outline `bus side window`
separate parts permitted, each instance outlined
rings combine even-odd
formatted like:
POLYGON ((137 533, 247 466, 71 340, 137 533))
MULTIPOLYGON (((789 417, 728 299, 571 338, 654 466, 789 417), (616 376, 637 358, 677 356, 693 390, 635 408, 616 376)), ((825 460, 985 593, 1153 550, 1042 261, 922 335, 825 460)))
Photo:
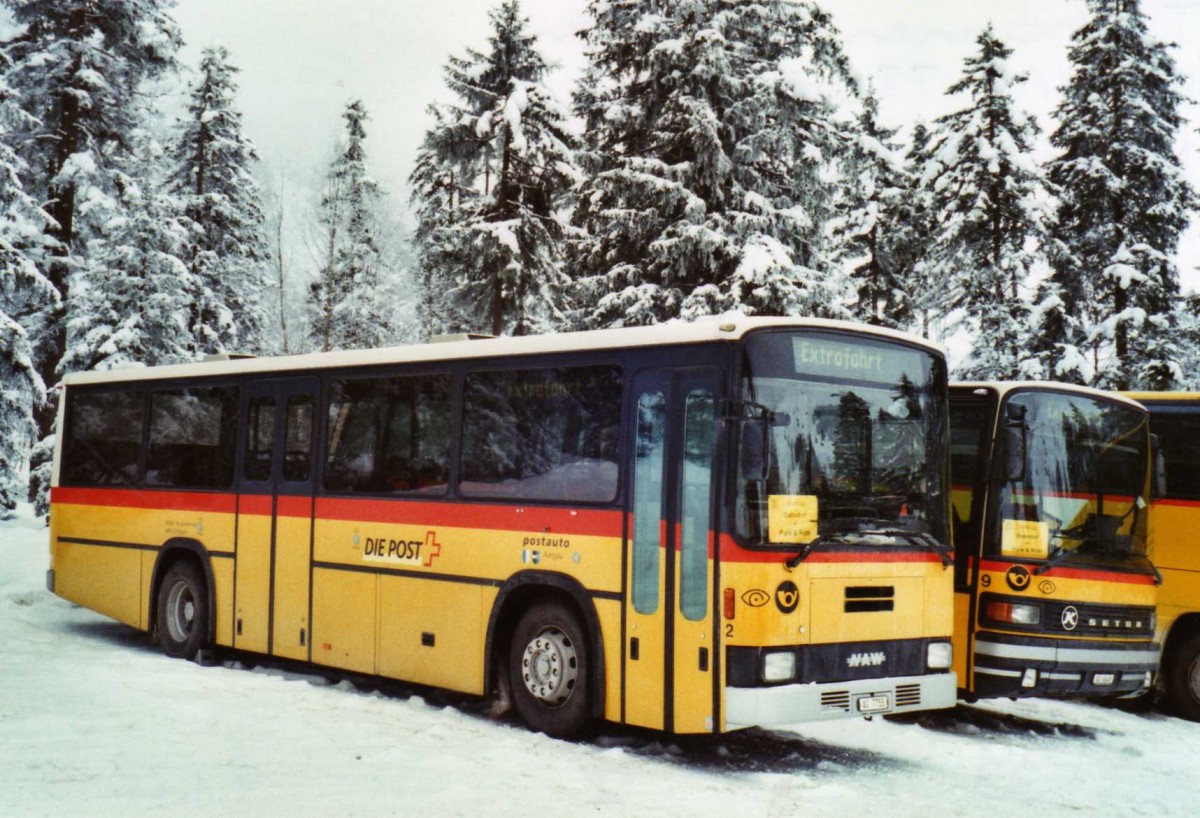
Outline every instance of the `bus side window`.
POLYGON ((274 399, 270 397, 258 397, 250 400, 247 413, 248 430, 243 472, 243 479, 250 481, 265 481, 271 478, 274 444, 274 422, 275 406, 274 399))
POLYGON ((663 520, 663 467, 664 463, 666 406, 663 391, 651 391, 641 395, 637 408, 637 435, 634 454, 633 499, 634 511, 633 524, 632 591, 634 609, 639 613, 649 615, 657 612, 659 604, 661 547, 661 528, 663 520))
POLYGON ((611 502, 616 498, 618 479, 617 441, 620 429, 621 369, 616 366, 601 365, 509 371, 469 372, 464 385, 462 467, 460 489, 465 496, 567 502, 611 502))
MULTIPOLYGON (((993 410, 989 404, 981 403, 977 405, 960 405, 951 407, 951 434, 950 471, 952 490, 952 533, 955 552, 976 555, 980 546, 982 507, 986 481, 985 469, 990 445, 989 427, 993 410)), ((966 581, 967 560, 959 559, 956 563, 956 579, 960 584, 966 581)))
POLYGON ((1152 409, 1150 425, 1152 433, 1157 435, 1166 465, 1167 499, 1200 500, 1200 414, 1177 412, 1160 412, 1152 409))
POLYGON ((715 424, 715 405, 712 393, 706 390, 694 390, 688 395, 685 406, 684 443, 681 488, 681 566, 680 609, 685 618, 694 621, 703 620, 707 614, 708 586, 708 550, 710 534, 712 467, 715 424))
POLYGON ((152 391, 150 431, 145 477, 147 484, 166 487, 209 489, 228 489, 233 482, 238 403, 237 387, 210 387, 204 388, 152 391))
POLYGON ((449 375, 439 374, 384 378, 335 381, 329 408, 329 442, 326 457, 325 488, 332 491, 380 494, 418 492, 424 494, 444 494, 448 485, 450 440, 451 384, 449 375))
POLYGON ((71 392, 69 399, 69 424, 63 460, 63 480, 65 484, 86 485, 133 485, 136 481, 141 448, 145 395, 141 392, 71 392))
POLYGON ((310 395, 294 395, 288 399, 285 424, 285 440, 283 470, 283 479, 290 482, 304 482, 308 480, 311 468, 313 413, 313 401, 310 395))

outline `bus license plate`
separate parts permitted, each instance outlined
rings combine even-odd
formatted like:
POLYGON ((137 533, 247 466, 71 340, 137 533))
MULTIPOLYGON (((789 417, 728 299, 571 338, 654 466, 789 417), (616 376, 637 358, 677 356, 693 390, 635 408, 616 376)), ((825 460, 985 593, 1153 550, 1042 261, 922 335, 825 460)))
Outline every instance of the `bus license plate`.
POLYGON ((859 713, 873 713, 883 711, 889 709, 889 695, 877 695, 879 696, 863 697, 858 700, 857 705, 859 713))

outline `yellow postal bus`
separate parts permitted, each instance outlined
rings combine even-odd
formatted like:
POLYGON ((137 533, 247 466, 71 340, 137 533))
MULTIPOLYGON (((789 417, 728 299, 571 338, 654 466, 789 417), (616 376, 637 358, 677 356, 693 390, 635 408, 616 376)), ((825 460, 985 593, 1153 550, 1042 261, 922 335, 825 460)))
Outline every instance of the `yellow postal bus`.
POLYGON ((1155 638, 1155 610, 1158 575, 1146 555, 1150 441, 1146 410, 1131 400, 1091 390, 1047 383, 970 383, 951 386, 952 461, 956 607, 955 630, 957 670, 964 697, 1132 695, 1149 689, 1160 654, 1155 638))
POLYGON ((1195 543, 1200 528, 1200 393, 1136 393, 1131 395, 1149 409, 1151 431, 1156 435, 1166 470, 1165 492, 1152 503, 1149 521, 1150 552, 1163 577, 1158 600, 1158 632, 1163 648, 1160 685, 1173 712, 1192 720, 1200 721, 1200 556, 1195 543))
POLYGON ((465 340, 393 349, 215 362, 66 377, 62 399, 51 508, 51 590, 63 597, 156 635, 168 655, 191 657, 207 645, 224 647, 498 698, 538 730, 566 736, 594 717, 682 734, 841 716, 902 712, 953 705, 956 685, 951 666, 952 593, 948 551, 946 365, 940 351, 900 334, 837 322, 741 319, 517 339, 465 340))

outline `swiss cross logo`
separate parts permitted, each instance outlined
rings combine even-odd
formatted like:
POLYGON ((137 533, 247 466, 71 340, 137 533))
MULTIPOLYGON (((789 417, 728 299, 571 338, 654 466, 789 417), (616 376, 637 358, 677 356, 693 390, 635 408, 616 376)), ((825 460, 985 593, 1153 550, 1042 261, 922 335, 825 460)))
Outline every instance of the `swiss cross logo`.
POLYGON ((425 537, 423 552, 424 559, 423 563, 424 567, 430 567, 434 558, 440 555, 441 545, 437 540, 437 536, 435 531, 428 531, 425 537))

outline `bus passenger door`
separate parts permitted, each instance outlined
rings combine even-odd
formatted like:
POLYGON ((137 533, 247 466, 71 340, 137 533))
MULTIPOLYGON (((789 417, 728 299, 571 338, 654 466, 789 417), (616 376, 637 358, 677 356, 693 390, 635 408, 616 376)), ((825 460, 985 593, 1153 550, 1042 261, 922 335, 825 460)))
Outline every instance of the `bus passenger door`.
POLYGON ((714 481, 713 459, 717 427, 716 405, 719 373, 712 369, 644 371, 633 379, 634 423, 632 434, 632 512, 627 543, 626 626, 624 645, 624 717, 628 724, 688 733, 712 731, 715 693, 712 597, 714 481))
POLYGON ((309 604, 311 585, 311 564, 314 499, 314 448, 317 383, 315 379, 281 381, 279 407, 279 435, 280 455, 277 459, 276 488, 276 527, 273 578, 273 621, 272 654, 307 661, 310 643, 309 604))
POLYGON ((243 650, 280 655, 298 659, 308 659, 308 607, 313 499, 312 470, 315 402, 317 385, 316 379, 291 379, 256 383, 246 388, 243 406, 236 551, 234 647, 243 650))

